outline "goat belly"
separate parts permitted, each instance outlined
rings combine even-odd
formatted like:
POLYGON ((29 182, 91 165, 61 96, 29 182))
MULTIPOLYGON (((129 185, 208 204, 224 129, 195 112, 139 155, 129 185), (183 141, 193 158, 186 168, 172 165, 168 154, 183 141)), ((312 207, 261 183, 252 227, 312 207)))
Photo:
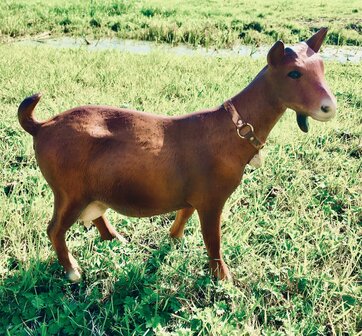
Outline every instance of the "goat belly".
POLYGON ((189 206, 181 190, 177 185, 172 183, 168 185, 163 181, 153 181, 146 178, 141 180, 130 179, 126 180, 117 178, 112 184, 107 186, 102 194, 97 193, 97 198, 101 199, 103 204, 107 204, 108 207, 124 215, 135 217, 145 217, 157 215, 180 209, 189 206))

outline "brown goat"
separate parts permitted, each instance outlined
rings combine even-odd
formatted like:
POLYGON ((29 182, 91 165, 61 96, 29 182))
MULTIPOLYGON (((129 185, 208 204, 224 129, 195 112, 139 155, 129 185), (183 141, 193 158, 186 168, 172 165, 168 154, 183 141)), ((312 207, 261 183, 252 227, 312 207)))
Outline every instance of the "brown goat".
POLYGON ((210 269, 220 279, 231 278, 229 271, 223 260, 220 246, 221 230, 220 219, 224 203, 240 183, 246 165, 262 146, 271 130, 286 109, 291 108, 297 112, 298 125, 304 132, 308 130, 307 116, 325 122, 335 116, 336 100, 326 85, 322 60, 317 53, 326 35, 327 29, 323 28, 305 43, 300 43, 292 48, 285 48, 281 41, 276 42, 267 55, 268 64, 244 90, 219 107, 179 117, 168 117, 105 106, 87 106, 77 107, 58 115, 47 121, 39 122, 34 119, 33 111, 41 96, 37 94, 25 99, 19 107, 18 115, 21 126, 33 136, 36 158, 43 175, 54 192, 54 214, 47 231, 60 263, 72 281, 79 281, 82 273, 76 261, 69 252, 65 240, 66 232, 76 220, 93 221, 103 239, 122 238, 104 216, 106 209, 111 208, 124 215, 140 217, 157 215, 178 210, 176 218, 169 233, 173 237, 182 237, 186 222, 196 209, 200 218, 202 233, 210 260, 210 269))

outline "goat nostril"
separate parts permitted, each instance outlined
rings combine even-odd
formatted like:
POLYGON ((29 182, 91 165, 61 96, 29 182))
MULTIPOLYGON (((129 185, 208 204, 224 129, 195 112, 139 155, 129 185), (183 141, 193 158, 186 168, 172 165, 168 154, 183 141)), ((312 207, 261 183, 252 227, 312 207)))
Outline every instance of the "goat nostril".
POLYGON ((330 107, 328 106, 322 105, 321 108, 322 111, 326 113, 330 111, 330 107))

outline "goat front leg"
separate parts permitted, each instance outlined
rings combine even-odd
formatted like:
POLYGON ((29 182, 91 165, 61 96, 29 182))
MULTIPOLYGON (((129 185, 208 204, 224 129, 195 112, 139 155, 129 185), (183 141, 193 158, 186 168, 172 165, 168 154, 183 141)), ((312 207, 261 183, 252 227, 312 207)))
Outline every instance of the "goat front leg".
POLYGON ((223 260, 221 250, 221 215, 222 209, 218 210, 212 209, 213 210, 207 209, 209 210, 198 210, 201 226, 203 237, 210 260, 209 263, 212 274, 221 280, 230 280, 232 278, 227 266, 223 260))
POLYGON ((177 210, 176 218, 173 224, 170 229, 170 236, 173 238, 181 238, 183 237, 185 225, 187 221, 191 216, 194 212, 196 210, 192 207, 188 208, 185 208, 178 211, 177 210))

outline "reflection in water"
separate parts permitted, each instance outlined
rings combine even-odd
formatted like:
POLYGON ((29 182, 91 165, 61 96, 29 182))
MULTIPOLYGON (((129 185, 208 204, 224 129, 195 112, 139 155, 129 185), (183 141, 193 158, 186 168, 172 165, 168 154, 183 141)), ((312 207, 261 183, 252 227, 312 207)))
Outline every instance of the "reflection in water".
MULTIPOLYGON (((156 50, 169 52, 178 55, 198 55, 220 57, 237 56, 249 56, 255 59, 265 57, 270 47, 266 46, 259 47, 243 45, 236 46, 232 49, 193 48, 188 46, 182 45, 174 46, 145 41, 114 39, 102 39, 91 41, 81 38, 59 37, 61 38, 46 38, 34 40, 23 40, 14 43, 24 45, 45 45, 58 48, 79 48, 86 49, 91 51, 96 50, 116 50, 139 54, 146 54, 156 50)), ((320 53, 324 60, 328 60, 337 61, 342 63, 349 62, 361 62, 362 58, 362 47, 336 46, 324 46, 320 53)))

